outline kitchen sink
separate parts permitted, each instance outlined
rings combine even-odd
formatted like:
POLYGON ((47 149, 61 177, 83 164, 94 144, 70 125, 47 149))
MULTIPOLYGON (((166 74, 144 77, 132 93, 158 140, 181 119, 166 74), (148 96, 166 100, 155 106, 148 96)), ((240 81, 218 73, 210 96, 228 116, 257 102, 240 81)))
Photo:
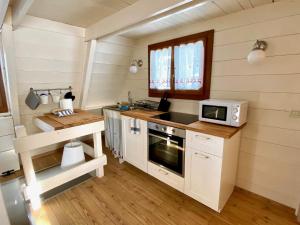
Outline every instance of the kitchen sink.
POLYGON ((123 106, 117 105, 113 105, 109 106, 105 106, 104 109, 109 109, 119 111, 127 111, 136 109, 136 107, 127 105, 121 105, 123 106))

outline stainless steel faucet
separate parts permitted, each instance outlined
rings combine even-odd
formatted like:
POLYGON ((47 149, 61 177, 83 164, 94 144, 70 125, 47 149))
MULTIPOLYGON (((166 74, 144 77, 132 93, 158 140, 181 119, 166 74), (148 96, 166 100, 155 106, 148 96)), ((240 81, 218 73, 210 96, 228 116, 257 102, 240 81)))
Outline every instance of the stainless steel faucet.
POLYGON ((128 91, 128 101, 129 105, 132 105, 133 103, 133 99, 131 95, 131 91, 128 91))

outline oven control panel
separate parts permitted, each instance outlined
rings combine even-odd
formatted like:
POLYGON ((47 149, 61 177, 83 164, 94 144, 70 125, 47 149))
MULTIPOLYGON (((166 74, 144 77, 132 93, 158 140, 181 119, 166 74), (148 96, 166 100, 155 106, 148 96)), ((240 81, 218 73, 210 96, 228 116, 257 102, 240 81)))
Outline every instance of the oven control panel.
POLYGON ((184 129, 176 128, 160 124, 149 122, 148 123, 148 129, 150 129, 164 133, 171 135, 172 135, 184 138, 186 137, 186 131, 184 129))

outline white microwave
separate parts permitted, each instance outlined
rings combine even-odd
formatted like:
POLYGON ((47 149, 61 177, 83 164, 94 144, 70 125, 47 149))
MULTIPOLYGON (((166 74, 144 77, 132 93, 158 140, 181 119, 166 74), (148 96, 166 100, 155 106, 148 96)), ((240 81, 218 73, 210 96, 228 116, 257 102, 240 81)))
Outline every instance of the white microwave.
POLYGON ((202 121, 214 123, 231 126, 238 127, 242 126, 243 124, 247 122, 247 115, 248 103, 247 101, 229 100, 207 99, 209 100, 206 100, 200 101, 199 108, 199 120, 202 121))

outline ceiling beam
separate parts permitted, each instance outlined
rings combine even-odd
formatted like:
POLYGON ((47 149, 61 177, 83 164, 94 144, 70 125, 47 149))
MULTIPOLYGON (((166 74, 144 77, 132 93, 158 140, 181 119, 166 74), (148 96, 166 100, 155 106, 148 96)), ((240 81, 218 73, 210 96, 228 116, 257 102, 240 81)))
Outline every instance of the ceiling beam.
POLYGON ((22 21, 25 16, 29 10, 34 1, 35 0, 18 0, 20 1, 15 1, 15 2, 12 9, 13 14, 12 17, 12 24, 15 29, 22 21))
POLYGON ((148 19, 142 21, 131 26, 129 26, 117 32, 113 33, 113 35, 121 35, 125 33, 138 28, 146 24, 159 21, 164 19, 170 16, 184 12, 196 7, 200 7, 209 2, 211 0, 193 0, 193 1, 180 6, 174 8, 170 10, 154 16, 148 19))
POLYGON ((139 1, 119 11, 114 14, 104 18, 101 20, 93 24, 86 29, 86 41, 99 38, 110 35, 141 22, 150 19, 182 5, 192 2, 194 0, 150 0, 152 1, 146 0, 139 0, 139 1))
POLYGON ((88 48, 86 56, 84 72, 84 76, 83 80, 81 98, 81 109, 86 109, 89 91, 92 76, 92 72, 95 55, 97 42, 96 40, 92 40, 88 42, 88 48))
POLYGON ((4 21, 8 6, 9 2, 9 0, 1 0, 0 3, 0 29, 2 26, 4 21))

